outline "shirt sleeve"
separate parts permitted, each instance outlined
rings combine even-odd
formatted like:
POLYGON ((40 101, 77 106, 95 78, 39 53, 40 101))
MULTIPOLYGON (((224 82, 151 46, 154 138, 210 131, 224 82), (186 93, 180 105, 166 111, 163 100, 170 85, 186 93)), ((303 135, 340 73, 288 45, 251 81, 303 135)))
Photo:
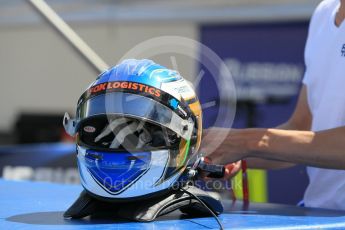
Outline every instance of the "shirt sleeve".
POLYGON ((319 23, 320 17, 318 17, 322 14, 325 9, 326 5, 326 1, 322 1, 318 6, 314 12, 311 18, 308 31, 308 35, 305 47, 304 55, 305 69, 306 67, 305 72, 302 82, 304 85, 308 85, 312 76, 311 77, 308 71, 308 68, 310 64, 311 55, 309 54, 310 52, 310 44, 314 38, 315 30, 317 30, 317 26, 320 22, 319 23))

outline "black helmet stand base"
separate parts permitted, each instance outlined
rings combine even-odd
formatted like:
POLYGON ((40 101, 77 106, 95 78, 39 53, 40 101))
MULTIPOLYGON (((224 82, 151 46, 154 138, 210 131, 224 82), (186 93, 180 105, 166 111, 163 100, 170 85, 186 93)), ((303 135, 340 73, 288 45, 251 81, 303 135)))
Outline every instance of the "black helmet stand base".
POLYGON ((179 190, 173 190, 169 193, 162 196, 157 197, 145 200, 125 203, 123 202, 108 202, 100 201, 88 194, 87 192, 83 191, 75 202, 64 214, 64 218, 80 218, 96 215, 101 218, 103 212, 107 216, 123 218, 133 221, 145 222, 154 221, 157 217, 165 215, 178 209, 182 212, 193 217, 198 216, 211 216, 210 210, 217 215, 223 212, 223 207, 218 197, 212 193, 206 192, 193 186, 187 186, 179 190), (208 208, 205 207, 195 196, 201 200, 208 208))

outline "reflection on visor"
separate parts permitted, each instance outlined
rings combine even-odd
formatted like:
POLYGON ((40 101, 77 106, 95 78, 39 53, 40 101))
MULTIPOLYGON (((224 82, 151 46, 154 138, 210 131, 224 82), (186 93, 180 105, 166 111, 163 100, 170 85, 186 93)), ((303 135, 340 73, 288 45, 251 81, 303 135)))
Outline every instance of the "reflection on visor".
POLYGON ((163 148, 178 148, 178 144, 180 140, 176 133, 163 127, 157 125, 146 121, 141 121, 133 118, 121 117, 114 115, 97 115, 84 120, 79 126, 77 138, 78 145, 85 146, 93 149, 108 150, 117 150, 121 151, 126 150, 131 152, 133 151, 152 150, 163 148))
POLYGON ((114 93, 103 94, 92 98, 78 106, 77 113, 77 120, 82 120, 96 115, 105 114, 136 118, 140 120, 146 120, 164 127, 173 131, 184 139, 189 140, 193 130, 194 124, 191 119, 185 120, 180 117, 170 109, 158 102, 152 99, 138 95, 119 92, 112 92, 114 93))

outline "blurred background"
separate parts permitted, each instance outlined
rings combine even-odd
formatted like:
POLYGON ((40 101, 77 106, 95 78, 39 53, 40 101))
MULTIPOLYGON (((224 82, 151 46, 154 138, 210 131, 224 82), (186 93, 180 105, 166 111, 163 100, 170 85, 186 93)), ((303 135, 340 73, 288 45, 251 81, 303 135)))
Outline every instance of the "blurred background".
MULTIPOLYGON (((138 44, 151 38, 170 35, 191 38, 207 46, 220 56, 232 73, 237 91, 237 109, 233 127, 239 128, 250 127, 273 127, 287 120, 292 113, 304 71, 303 55, 310 17, 320 0, 177 0, 173 1, 163 0, 47 0, 47 3, 110 65, 115 65, 121 57, 138 44)), ((78 183, 79 178, 75 162, 75 148, 71 139, 63 132, 62 119, 65 110, 73 114, 78 98, 84 90, 96 77, 98 72, 25 0, 0 0, 0 7, 0 145, 0 176, 6 179, 46 181, 65 183, 78 183)), ((253 169, 249 173, 251 201, 296 204, 301 198, 308 179, 303 166, 297 166, 291 169, 267 172, 253 169)), ((188 79, 193 81, 201 71, 202 66, 194 61, 179 55, 173 60, 165 56, 155 56, 154 61, 173 69, 177 63, 179 72, 188 79)), ((201 79, 198 88, 201 101, 206 103, 220 96, 211 88, 216 87, 215 79, 206 72, 201 79)), ((204 109, 204 127, 211 127, 217 114, 217 107, 204 109)), ((196 48, 191 55, 199 56, 202 51, 196 48)))

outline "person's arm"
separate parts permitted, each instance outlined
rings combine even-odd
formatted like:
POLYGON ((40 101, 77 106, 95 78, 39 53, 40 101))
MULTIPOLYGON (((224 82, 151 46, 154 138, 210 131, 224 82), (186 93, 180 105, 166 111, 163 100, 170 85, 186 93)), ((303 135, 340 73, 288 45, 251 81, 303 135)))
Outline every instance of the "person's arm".
MULTIPOLYGON (((302 110, 302 116, 292 117, 293 121, 294 128, 299 130, 265 129, 255 129, 233 130, 228 134, 226 139, 218 149, 208 156, 216 162, 228 163, 237 161, 241 159, 251 157, 279 161, 303 164, 317 167, 337 169, 345 169, 345 126, 318 132, 306 131, 299 131, 310 128, 311 115, 307 117, 303 110, 306 108, 297 108, 302 110)), ((225 129, 217 129, 217 133, 226 132, 225 129)), ((212 147, 212 143, 208 144, 212 147)), ((303 90, 306 91, 305 87, 303 90)))
MULTIPOLYGON (((250 158, 246 158, 248 168, 257 169, 264 169, 269 170, 284 169, 289 168, 295 166, 295 164, 293 163, 283 161, 271 160, 261 158, 249 157, 250 158)), ((290 130, 293 129, 291 124, 289 123, 291 122, 287 122, 283 124, 277 127, 277 128, 286 130, 290 130)))
MULTIPOLYGON (((268 170, 283 169, 289 168, 295 166, 295 164, 293 163, 283 161, 271 160, 261 158, 249 157, 250 158, 246 158, 248 168, 257 169, 264 169, 268 170)), ((305 90, 302 90, 300 96, 299 102, 296 108, 296 110, 290 120, 283 124, 276 127, 276 129, 291 130, 297 129, 297 125, 293 123, 294 116, 298 116, 299 112, 296 112, 298 107, 301 107, 302 101, 301 102, 303 95, 305 90)))
POLYGON ((268 130, 258 129, 252 131, 254 135, 251 141, 248 142, 247 151, 248 156, 257 157, 275 160, 280 160, 312 166, 324 168, 339 169, 345 169, 345 125, 344 127, 336 128, 324 131, 317 132, 305 131, 293 131, 273 129, 266 129, 268 130), (255 135, 258 138, 254 138, 255 135))
MULTIPOLYGON (((338 169, 345 169, 345 126, 318 132, 274 129, 248 129, 231 131, 228 135, 226 140, 221 147, 208 156, 215 162, 224 164, 234 162, 246 158, 251 157, 302 164, 323 168, 338 169)), ((217 132, 224 132, 224 129, 217 129, 217 132)))
MULTIPOLYGON (((276 129, 291 130, 310 130, 312 117, 307 100, 307 89, 304 84, 300 92, 298 101, 294 112, 288 121, 285 123, 276 127, 276 129)), ((283 161, 270 160, 259 158, 247 158, 247 163, 249 168, 264 169, 280 169, 292 167, 296 164, 283 161)))
MULTIPOLYGON (((225 129, 214 128, 218 130, 216 130, 213 135, 206 135, 206 137, 203 141, 202 151, 206 152, 215 162, 223 163, 233 162, 231 161, 225 161, 229 156, 234 159, 241 153, 241 157, 244 152, 245 139, 250 138, 248 132, 253 132, 253 129, 242 130, 238 131, 233 131, 228 134, 226 134, 229 130, 225 129), (214 151, 215 147, 213 146, 214 142, 214 138, 217 138, 216 135, 227 136, 221 145, 214 151), (236 152, 235 156, 232 152, 234 151, 236 152), (240 134, 244 133, 243 138, 240 134), (223 131, 224 135, 220 135, 223 131), (237 148, 241 148, 238 151, 237 148)), ((307 90, 304 85, 301 90, 297 105, 295 110, 293 114, 289 120, 285 123, 276 128, 282 129, 293 130, 309 130, 311 123, 311 115, 307 101, 307 90)), ((285 161, 270 160, 254 157, 250 157, 252 158, 248 158, 248 167, 252 168, 269 169, 278 169, 290 167, 294 165, 293 163, 289 163, 285 161)), ((243 158, 238 158, 238 160, 243 158)))

